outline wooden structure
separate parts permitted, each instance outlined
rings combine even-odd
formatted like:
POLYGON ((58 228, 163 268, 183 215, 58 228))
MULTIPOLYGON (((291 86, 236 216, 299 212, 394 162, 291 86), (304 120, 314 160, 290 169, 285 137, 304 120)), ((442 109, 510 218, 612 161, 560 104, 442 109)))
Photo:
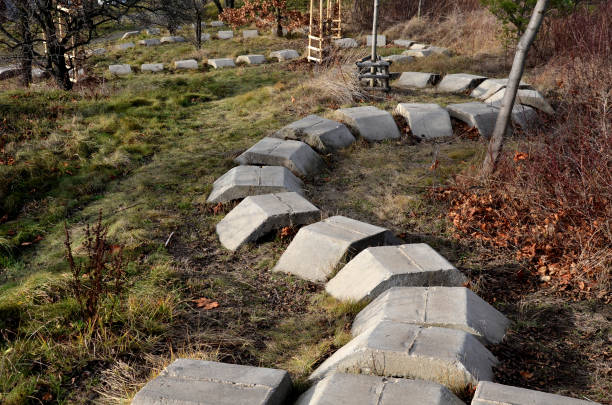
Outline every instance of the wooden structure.
POLYGON ((318 8, 315 0, 310 0, 310 19, 308 39, 308 61, 312 61, 320 64, 323 60, 326 47, 330 45, 331 39, 338 39, 342 38, 341 0, 318 0, 318 8))
POLYGON ((357 64, 358 70, 358 77, 360 81, 364 79, 368 80, 371 88, 387 92, 390 91, 389 81, 390 77, 389 68, 392 62, 382 60, 377 53, 377 27, 379 0, 374 0, 374 7, 372 33, 372 42, 371 55, 355 63, 357 64))

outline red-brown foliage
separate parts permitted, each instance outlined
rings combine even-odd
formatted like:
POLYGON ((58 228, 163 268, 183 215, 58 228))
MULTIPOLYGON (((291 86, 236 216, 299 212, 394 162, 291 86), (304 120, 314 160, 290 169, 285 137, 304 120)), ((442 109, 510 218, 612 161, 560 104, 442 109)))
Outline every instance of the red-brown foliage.
POLYGON ((289 31, 291 31, 308 24, 308 16, 296 10, 288 10, 286 0, 245 0, 243 5, 238 8, 226 8, 219 16, 220 20, 234 27, 255 23, 258 28, 270 27, 278 23, 289 31))

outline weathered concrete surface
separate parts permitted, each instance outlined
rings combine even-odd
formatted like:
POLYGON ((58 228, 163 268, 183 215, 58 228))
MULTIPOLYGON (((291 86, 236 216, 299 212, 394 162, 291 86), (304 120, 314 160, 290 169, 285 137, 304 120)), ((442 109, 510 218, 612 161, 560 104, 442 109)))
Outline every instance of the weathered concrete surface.
POLYGON ((137 393, 132 402, 133 405, 159 405, 163 404, 198 405, 214 404, 219 405, 282 405, 291 389, 291 380, 287 372, 282 370, 187 359, 178 359, 165 369, 158 377, 151 381, 137 393))
POLYGON ((161 44, 161 42, 160 40, 156 38, 151 38, 153 39, 144 39, 139 41, 139 44, 145 46, 156 46, 161 44))
POLYGON ((309 145, 314 149, 324 154, 348 147, 355 142, 355 138, 344 124, 314 115, 310 115, 284 127, 271 136, 283 139, 299 140, 309 145))
POLYGON ((106 49, 104 48, 93 48, 95 49, 90 49, 86 50, 86 54, 87 56, 102 55, 106 53, 106 49))
POLYGON ((470 102, 468 103, 450 104, 446 107, 452 117, 462 121, 471 126, 477 128, 481 136, 489 139, 492 135, 499 110, 493 106, 478 102, 470 102))
POLYGON ((255 241, 272 231, 286 227, 302 225, 313 223, 321 219, 320 210, 299 194, 294 192, 267 194, 247 197, 230 212, 217 224, 216 231, 223 246, 230 250, 235 250, 244 244, 255 241))
POLYGON ((211 27, 220 27, 224 26, 224 23, 221 21, 213 21, 210 23, 211 27))
POLYGON ((356 40, 352 38, 340 38, 342 39, 338 39, 334 40, 334 45, 341 48, 355 48, 359 46, 356 40))
POLYGON ((216 69, 230 67, 235 67, 235 64, 233 59, 229 58, 218 58, 214 59, 208 59, 206 63, 216 69))
MULTIPOLYGON (((386 36, 384 35, 377 35, 377 41, 376 39, 377 45, 378 46, 386 46, 386 36)), ((371 35, 367 35, 366 40, 366 44, 367 46, 371 46, 373 41, 373 36, 371 35)))
MULTIPOLYGON (((488 79, 479 84, 470 94, 471 97, 478 98, 482 100, 485 100, 493 95, 499 91, 506 88, 508 80, 508 78, 494 78, 492 79, 488 79)), ((528 89, 532 87, 528 84, 521 81, 518 89, 528 89)))
POLYGON ((164 70, 164 65, 161 63, 155 63, 153 64, 142 64, 141 67, 141 71, 144 72, 146 71, 151 72, 160 72, 164 70))
POLYGON ((121 36, 121 40, 125 40, 126 39, 135 36, 137 36, 141 33, 138 31, 130 31, 125 33, 124 33, 122 37, 121 36))
POLYGON ((432 51, 433 53, 448 56, 452 56, 452 52, 448 49, 443 47, 433 46, 431 46, 427 48, 427 49, 432 51))
POLYGON ((399 46, 407 48, 410 48, 415 42, 416 41, 401 39, 397 39, 393 41, 393 44, 399 46))
POLYGON ((320 222, 301 228, 276 265, 273 270, 288 273, 313 281, 325 281, 343 260, 347 260, 367 247, 387 244, 392 239, 392 235, 387 229, 376 226, 341 216, 334 216, 320 222))
POLYGON ((20 71, 19 67, 15 65, 10 65, 8 66, 1 66, 0 69, 0 80, 4 80, 18 75, 20 71))
POLYGON ((127 42, 129 43, 124 43, 116 45, 115 48, 117 50, 126 50, 130 48, 132 48, 136 45, 132 42, 127 42))
POLYGON ((129 64, 120 64, 116 65, 110 65, 109 68, 110 73, 116 75, 126 75, 131 73, 132 72, 131 67, 129 64))
POLYGON ((351 374, 337 373, 328 376, 318 382, 299 398, 296 405, 392 405, 404 404, 425 405, 460 405, 464 404, 444 386, 426 381, 351 374))
POLYGON ((144 33, 148 35, 159 35, 161 34, 161 30, 158 28, 149 28, 144 30, 144 33))
POLYGON ((213 188, 206 202, 213 203, 226 202, 244 198, 248 196, 272 193, 287 192, 292 191, 303 195, 303 182, 284 167, 276 166, 239 166, 230 170, 213 183, 213 188))
POLYGON ((472 335, 460 330, 432 327, 427 327, 384 321, 363 332, 337 351, 319 366, 308 379, 316 381, 334 372, 380 375, 419 379, 436 382, 445 386, 454 392, 460 392, 470 385, 475 385, 480 381, 490 381, 493 377, 492 367, 497 363, 497 359, 472 335))
POLYGON ((185 38, 181 36, 165 36, 167 37, 162 37, 160 41, 162 43, 177 43, 186 42, 185 38))
POLYGON ((401 137, 400 132, 391 114, 385 111, 372 106, 364 106, 335 110, 335 118, 344 123, 358 135, 369 141, 380 141, 388 139, 397 139, 401 137))
POLYGON ((233 31, 229 31, 218 31, 217 34, 217 38, 220 39, 230 39, 234 37, 234 35, 233 31))
MULTIPOLYGON (((519 89, 517 92, 515 103, 519 103, 521 104, 530 106, 542 111, 550 115, 554 115, 555 111, 542 95, 537 90, 525 89, 519 89)), ((501 90, 496 93, 490 97, 486 99, 485 103, 490 103, 501 102, 505 94, 505 90, 501 90)))
POLYGON ((276 58, 280 62, 299 58, 299 53, 295 50, 290 49, 286 49, 284 50, 274 51, 270 53, 270 57, 272 58, 276 58))
POLYGON ((406 55, 400 54, 394 54, 396 55, 391 55, 383 57, 382 56, 382 60, 389 61, 393 63, 406 63, 411 62, 414 58, 414 57, 406 55))
POLYGON ((420 58, 429 56, 433 54, 433 51, 429 49, 409 49, 401 53, 404 55, 420 58))
POLYGON ((236 62, 239 63, 245 63, 251 65, 258 65, 264 63, 265 63, 266 59, 264 55, 250 54, 248 55, 241 55, 237 57, 236 62))
POLYGON ((395 113, 404 117, 407 121, 413 135, 419 138, 425 139, 429 139, 452 136, 453 134, 450 118, 448 111, 437 104, 409 103, 399 103, 395 110, 395 113))
POLYGON ((504 385, 495 383, 488 381, 481 381, 478 385, 474 396, 470 405, 599 405, 591 401, 586 401, 568 397, 546 393, 538 391, 504 385))
POLYGON ((201 40, 202 42, 209 41, 211 38, 211 34, 207 33, 202 33, 201 36, 201 40))
MULTIPOLYGON (((520 104, 515 103, 513 106, 511 118, 513 124, 522 128, 523 129, 528 129, 534 127, 539 121, 539 117, 537 112, 534 108, 520 104)), ((497 101, 489 105, 501 110, 501 101, 497 101)))
POLYGON ((439 74, 432 73, 416 72, 402 72, 399 79, 394 83, 394 87, 405 88, 423 88, 432 87, 436 85, 441 78, 439 74))
POLYGON ((236 162, 243 165, 259 165, 282 166, 286 167, 297 176, 306 177, 312 177, 321 171, 325 166, 325 164, 319 155, 309 146, 303 142, 291 140, 285 140, 269 137, 265 137, 235 159, 236 162))
POLYGON ((470 290, 464 287, 394 287, 387 290, 380 295, 358 314, 352 326, 352 335, 356 336, 379 323, 385 321, 462 330, 473 335, 484 343, 498 343, 502 341, 510 322, 506 317, 470 290))
POLYGON ((32 70, 32 74, 33 78, 37 79, 41 79, 46 77, 49 76, 49 72, 46 70, 38 68, 33 68, 32 70))
POLYGON ((180 69, 198 69, 198 63, 196 60, 192 59, 188 59, 188 60, 175 61, 174 64, 175 69, 179 70, 180 69))
POLYGON ((437 87, 438 91, 445 92, 459 93, 474 89, 476 87, 485 80, 488 78, 481 76, 476 75, 461 73, 456 74, 451 74, 444 76, 440 82, 437 87))
POLYGON ((467 281, 464 275, 443 257, 428 245, 422 244, 407 244, 396 246, 386 246, 372 247, 365 249, 343 267, 334 278, 327 283, 326 290, 329 294, 341 300, 352 300, 373 299, 391 287, 402 286, 460 286, 467 281))
POLYGON ((255 38, 259 36, 258 31, 259 30, 243 30, 242 32, 243 38, 255 38))

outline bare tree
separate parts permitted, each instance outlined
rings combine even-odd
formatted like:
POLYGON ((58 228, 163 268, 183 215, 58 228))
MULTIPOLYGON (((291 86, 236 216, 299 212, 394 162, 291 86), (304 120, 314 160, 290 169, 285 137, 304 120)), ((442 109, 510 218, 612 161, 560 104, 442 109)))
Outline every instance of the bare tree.
POLYGON ((35 55, 34 48, 34 27, 31 9, 31 2, 28 0, 15 1, 11 0, 0 0, 0 33, 3 34, 0 38, 0 44, 9 50, 9 52, 15 56, 19 63, 19 74, 21 84, 26 87, 32 82, 32 69, 35 55))
POLYGON ((548 4, 548 0, 538 0, 526 30, 519 41, 503 99, 500 111, 497 117, 496 124, 488 146, 487 154, 483 164, 482 172, 483 176, 488 176, 495 172, 503 148, 504 136, 507 130, 510 120, 517 92, 523 73, 528 52, 536 37, 543 20, 546 9, 548 4))

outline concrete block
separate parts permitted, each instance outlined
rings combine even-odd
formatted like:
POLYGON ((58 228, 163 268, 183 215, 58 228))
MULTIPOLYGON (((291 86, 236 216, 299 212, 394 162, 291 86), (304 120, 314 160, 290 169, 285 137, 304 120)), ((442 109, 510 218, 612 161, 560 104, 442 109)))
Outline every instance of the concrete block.
POLYGON ((394 287, 387 290, 380 295, 358 314, 352 326, 352 333, 355 337, 379 323, 385 321, 418 325, 427 327, 431 326, 461 330, 473 335, 483 343, 500 343, 505 335, 510 322, 506 317, 470 290, 464 287, 394 287))
POLYGON ((148 35, 159 35, 161 34, 161 30, 158 28, 149 28, 144 30, 144 33, 148 35))
POLYGON ((144 39, 139 41, 139 44, 145 46, 156 46, 161 44, 161 42, 160 40, 156 38, 151 38, 153 39, 144 39))
MULTIPOLYGON (((526 130, 535 126, 539 121, 539 117, 537 112, 534 108, 520 104, 515 103, 513 106, 511 118, 514 125, 526 130)), ((489 105, 491 105, 499 110, 501 109, 501 101, 497 101, 489 105)))
POLYGON ((344 124, 314 115, 310 115, 302 119, 292 123, 275 132, 272 136, 283 139, 299 140, 307 144, 320 153, 330 153, 340 149, 346 148, 355 142, 355 138, 344 124))
POLYGON ((141 71, 144 72, 146 71, 151 72, 160 72, 164 70, 164 65, 161 63, 155 63, 153 64, 142 64, 141 67, 141 71))
POLYGON ((227 30, 229 31, 218 31, 217 34, 217 38, 220 39, 231 39, 235 36, 234 35, 233 31, 227 30))
POLYGON ((198 63, 196 60, 192 59, 188 59, 188 60, 175 61, 174 64, 175 69, 179 70, 188 69, 198 69, 198 63))
POLYGON ((394 87, 405 88, 423 88, 432 87, 439 82, 440 78, 441 78, 439 74, 432 73, 416 72, 402 72, 399 79, 394 83, 394 87))
POLYGON ((14 77, 18 75, 20 71, 19 67, 15 65, 11 65, 7 66, 4 66, 0 67, 0 80, 5 80, 14 77))
POLYGON ((239 166, 230 170, 213 183, 213 188, 206 202, 213 203, 226 202, 244 198, 248 196, 292 191, 300 194, 304 194, 302 181, 294 175, 287 168, 276 166, 267 166, 263 167, 255 166, 239 166))
MULTIPOLYGON (((377 45, 378 46, 386 46, 386 36, 384 35, 377 35, 377 41, 376 39, 377 45)), ((373 36, 371 35, 367 35, 366 40, 366 45, 368 46, 372 46, 373 38, 373 36)))
POLYGON ((341 216, 334 216, 320 222, 301 228, 276 265, 273 270, 292 274, 311 281, 326 281, 343 260, 348 260, 367 247, 387 244, 393 236, 387 229, 365 223, 341 216))
POLYGON ((298 52, 294 50, 290 49, 283 49, 285 50, 274 51, 270 53, 270 58, 275 58, 280 62, 299 58, 300 56, 298 52))
POLYGON ((131 73, 132 72, 131 67, 129 64, 119 64, 115 65, 110 65, 109 68, 110 73, 116 75, 126 75, 131 73))
POLYGON ((214 59, 208 59, 206 63, 216 69, 230 67, 235 67, 235 64, 233 59, 229 58, 218 58, 214 59))
POLYGON ((340 121, 344 123, 358 135, 369 141, 380 141, 388 139, 397 139, 401 136, 398 128, 391 114, 390 113, 372 106, 363 106, 336 110, 335 117, 340 121))
MULTIPOLYGON (((49 72, 46 70, 45 70, 38 68, 33 68, 32 70, 32 74, 33 78, 37 79, 41 79, 46 77, 49 76, 49 72)), ((81 72, 79 72, 79 75, 81 75, 81 72)))
POLYGON ((138 31, 130 31, 125 33, 124 33, 122 37, 121 36, 121 40, 125 40, 126 39, 135 36, 137 36, 141 33, 138 31))
POLYGON ((399 404, 432 405, 460 405, 464 404, 444 386, 426 381, 351 374, 337 373, 328 376, 318 382, 299 398, 296 405, 393 405, 399 404))
POLYGON ((429 49, 409 49, 401 53, 404 55, 410 56, 418 58, 425 57, 429 56, 433 54, 433 51, 429 49))
POLYGON ((158 377, 151 381, 137 393, 132 402, 133 405, 159 405, 163 404, 200 405, 210 404, 221 405, 282 405, 291 389, 291 380, 287 372, 282 370, 255 367, 188 359, 178 359, 165 369, 158 377))
POLYGON ((106 49, 104 48, 94 48, 96 49, 86 50, 86 55, 89 56, 95 56, 102 55, 106 53, 106 49))
POLYGON ((320 210, 303 197, 293 191, 287 193, 267 194, 247 197, 230 212, 217 224, 216 231, 223 246, 230 250, 235 250, 244 244, 255 241, 272 231, 286 227, 302 225, 313 223, 321 219, 320 210))
POLYGON ((477 128, 481 136, 486 138, 490 138, 493 132, 499 110, 493 106, 478 102, 471 102, 467 103, 450 104, 446 107, 452 117, 464 122, 470 126, 477 128))
POLYGON ((451 74, 444 76, 440 82, 437 87, 438 91, 444 92, 459 93, 464 92, 469 90, 470 91, 476 87, 487 78, 483 76, 461 73, 457 74, 451 74))
POLYGON ((413 43, 410 47, 410 49, 415 50, 422 50, 430 48, 430 46, 426 44, 417 43, 413 43))
POLYGON ((186 42, 185 38, 181 36, 165 36, 167 37, 162 37, 160 41, 162 43, 179 43, 186 42))
POLYGON ((383 57, 382 56, 382 60, 388 61, 394 63, 406 63, 410 62, 414 60, 414 57, 406 55, 401 54, 397 54, 395 55, 391 55, 383 57))
POLYGON ((255 38, 259 36, 258 31, 259 30, 243 30, 242 32, 243 38, 255 38))
POLYGON ((241 55, 237 57, 236 62, 239 63, 245 63, 251 65, 257 65, 265 63, 266 59, 264 55, 261 55, 252 54, 248 55, 241 55))
POLYGON ((466 277, 442 256, 426 244, 403 244, 405 245, 371 247, 364 250, 342 268, 335 277, 327 283, 326 290, 329 294, 341 300, 352 300, 373 299, 391 287, 404 286, 460 286, 467 281, 466 277))
MULTIPOLYGON (((532 107, 542 111, 550 115, 554 115, 555 111, 542 95, 537 90, 525 89, 519 89, 517 92, 515 103, 518 103, 532 107)), ((500 102, 503 98, 506 90, 501 90, 488 98, 487 98, 485 102, 491 104, 491 103, 500 102)))
POLYGON ((438 54, 448 56, 452 56, 452 52, 448 49, 443 47, 431 46, 427 48, 427 49, 431 51, 435 54, 438 54))
POLYGON ((351 373, 419 379, 439 383, 456 393, 461 392, 470 385, 475 385, 480 381, 489 381, 494 377, 492 368, 497 362, 495 356, 490 352, 472 335, 460 330, 432 327, 428 327, 383 321, 354 338, 322 363, 308 378, 314 382, 334 373, 351 373))
POLYGON ((557 395, 521 388, 503 385, 487 381, 481 381, 478 385, 474 396, 470 405, 567 405, 600 405, 592 401, 588 401, 557 395))
POLYGON ((411 40, 399 39, 397 39, 393 41, 393 44, 399 46, 407 48, 410 48, 415 42, 411 40))
POLYGON ((424 139, 432 139, 442 137, 448 137, 453 135, 450 116, 447 110, 436 104, 408 103, 399 103, 395 110, 395 113, 404 117, 407 121, 413 136, 424 139))
POLYGON ((306 177, 312 177, 322 170, 326 166, 323 161, 310 146, 302 142, 291 140, 283 140, 270 137, 265 137, 254 145, 234 160, 241 165, 259 165, 282 166, 286 167, 297 176, 306 177))
MULTIPOLYGON (((506 88, 508 80, 507 78, 494 78, 492 79, 488 79, 484 81, 473 90, 470 94, 471 97, 478 98, 482 100, 485 100, 493 95, 499 91, 506 88)), ((532 87, 528 84, 521 81, 518 89, 528 89, 532 87)))
POLYGON ((201 36, 201 41, 204 42, 209 41, 211 38, 211 34, 207 33, 202 33, 201 36))
POLYGON ((212 21, 210 24, 211 27, 220 27, 224 26, 224 23, 221 21, 212 21))
POLYGON ((356 40, 352 38, 340 38, 342 39, 338 39, 334 40, 334 45, 341 48, 355 48, 359 46, 356 40))
POLYGON ((116 45, 115 48, 117 50, 126 50, 135 46, 133 42, 127 42, 129 43, 124 43, 116 45))

